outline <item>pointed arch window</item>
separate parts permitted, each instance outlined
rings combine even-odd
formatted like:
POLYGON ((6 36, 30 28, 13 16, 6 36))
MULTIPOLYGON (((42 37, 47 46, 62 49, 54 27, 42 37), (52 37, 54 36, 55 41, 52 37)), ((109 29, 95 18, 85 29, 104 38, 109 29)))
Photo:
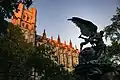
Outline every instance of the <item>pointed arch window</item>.
POLYGON ((28 25, 27 23, 25 28, 28 29, 28 25))
POLYGON ((28 22, 30 18, 27 16, 27 20, 28 22))
POLYGON ((24 25, 26 24, 22 23, 22 27, 24 27, 24 25))
POLYGON ((22 18, 25 19, 25 15, 24 14, 22 18))

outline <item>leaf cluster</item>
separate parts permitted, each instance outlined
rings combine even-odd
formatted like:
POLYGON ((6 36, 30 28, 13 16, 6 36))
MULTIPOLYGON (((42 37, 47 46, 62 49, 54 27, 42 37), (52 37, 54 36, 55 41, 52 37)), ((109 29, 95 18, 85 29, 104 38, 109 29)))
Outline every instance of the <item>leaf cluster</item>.
POLYGON ((120 8, 117 8, 115 16, 114 14, 112 18, 111 17, 112 24, 107 26, 104 28, 105 34, 105 38, 107 41, 107 38, 110 38, 111 41, 120 41, 120 8))
POLYGON ((1 73, 0 74, 0 78, 7 80, 13 79, 18 80, 26 80, 30 79, 33 73, 36 73, 38 77, 40 77, 41 80, 57 80, 55 79, 62 80, 70 80, 70 77, 73 75, 70 73, 62 66, 54 61, 52 58, 51 53, 52 55, 52 51, 50 47, 51 46, 47 46, 43 44, 38 47, 34 47, 30 44, 25 42, 23 34, 20 29, 19 26, 14 26, 13 24, 9 23, 8 24, 8 30, 7 28, 8 33, 3 36, 0 36, 0 61, 1 65, 0 68, 0 72, 1 72, 6 75, 1 75, 1 73), (33 70, 34 68, 34 72, 33 70))
POLYGON ((5 18, 12 18, 10 17, 14 15, 14 11, 18 12, 19 11, 18 8, 19 3, 22 2, 24 5, 25 3, 25 5, 28 9, 32 3, 32 0, 1 0, 0 3, 0 17, 5 18))

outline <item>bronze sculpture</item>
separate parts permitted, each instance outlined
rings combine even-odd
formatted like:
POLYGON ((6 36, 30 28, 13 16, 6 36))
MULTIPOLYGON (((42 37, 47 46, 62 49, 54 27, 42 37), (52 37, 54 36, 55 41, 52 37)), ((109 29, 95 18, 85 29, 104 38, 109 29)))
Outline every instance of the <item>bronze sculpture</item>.
POLYGON ((78 37, 83 39, 86 41, 81 43, 80 44, 80 51, 81 49, 79 56, 79 63, 75 68, 75 74, 79 75, 80 79, 81 80, 101 80, 101 76, 102 76, 107 73, 110 72, 114 72, 116 68, 112 66, 112 63, 108 60, 105 58, 106 54, 106 44, 105 46, 104 42, 102 38, 103 38, 104 31, 97 32, 97 26, 91 22, 87 20, 82 19, 77 17, 72 17, 72 18, 67 20, 71 21, 76 24, 76 26, 80 28, 81 33, 82 34, 78 37), (87 44, 88 43, 92 44, 91 45, 91 47, 87 47, 83 49, 82 48, 83 46, 87 44), (82 37, 82 36, 82 35, 87 37, 88 38, 82 37))
POLYGON ((74 23, 75 23, 77 27, 79 27, 81 31, 81 35, 78 37, 83 39, 86 41, 81 43, 80 44, 80 49, 82 52, 82 47, 88 43, 92 44, 91 45, 91 47, 94 51, 92 52, 95 52, 94 57, 95 58, 96 56, 96 58, 100 57, 100 55, 104 52, 105 54, 105 46, 104 42, 102 38, 104 33, 103 31, 97 32, 97 26, 95 25, 91 22, 80 18, 74 17, 71 18, 73 19, 67 19, 70 20, 74 23), (82 35, 86 36, 87 37, 89 38, 82 37, 82 35))

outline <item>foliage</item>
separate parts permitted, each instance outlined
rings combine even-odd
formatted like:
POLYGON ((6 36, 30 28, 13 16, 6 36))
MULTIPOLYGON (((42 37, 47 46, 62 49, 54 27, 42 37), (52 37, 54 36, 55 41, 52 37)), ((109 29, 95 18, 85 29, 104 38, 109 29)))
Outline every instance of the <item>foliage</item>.
POLYGON ((70 73, 66 70, 60 65, 53 61, 52 56, 51 58, 52 51, 50 47, 43 44, 38 47, 34 47, 30 44, 25 42, 23 35, 20 28, 17 26, 12 25, 14 24, 8 23, 8 26, 9 24, 7 31, 9 32, 6 35, 2 36, 0 36, 0 64, 1 62, 0 71, 0 79, 11 80, 9 79, 22 80, 28 80, 30 78, 35 78, 35 76, 39 77, 42 80, 57 80, 55 79, 62 80, 71 80, 72 74, 70 73), (33 75, 31 74, 35 73, 38 75, 33 75), (5 75, 2 75, 3 74, 5 75))
POLYGON ((108 39, 109 37, 112 42, 112 45, 107 46, 107 51, 108 57, 109 57, 113 60, 114 59, 118 59, 120 56, 120 41, 119 43, 120 39, 120 8, 117 8, 115 16, 114 14, 112 18, 111 17, 112 24, 108 26, 107 25, 104 29, 105 33, 105 37, 107 41, 107 37, 108 39))
POLYGON ((19 11, 18 8, 18 4, 21 2, 23 2, 27 8, 32 4, 32 0, 1 0, 0 3, 0 17, 7 18, 11 18, 11 16, 13 16, 15 10, 18 11, 19 11))
POLYGON ((33 47, 29 45, 31 44, 26 44, 23 39, 22 33, 20 29, 18 27, 14 26, 10 23, 8 23, 9 25, 8 30, 9 30, 8 34, 5 35, 0 37, 0 60, 1 58, 0 63, 2 63, 2 66, 0 66, 0 70, 4 73, 2 74, 6 74, 4 78, 3 76, 3 80, 5 78, 6 80, 10 80, 8 79, 10 76, 10 74, 12 78, 13 77, 12 80, 14 78, 18 78, 13 76, 18 76, 18 77, 23 78, 24 74, 22 73, 26 73, 27 70, 25 70, 25 66, 24 65, 26 61, 27 57, 27 55, 33 51, 32 48, 33 47))
MULTIPOLYGON (((108 26, 107 25, 104 29, 105 33, 105 37, 107 41, 107 38, 110 38, 111 42, 111 45, 107 46, 106 51, 107 55, 106 53, 107 56, 105 57, 112 61, 113 65, 114 68, 115 66, 116 70, 120 71, 119 65, 120 67, 119 63, 120 65, 120 8, 117 8, 115 16, 114 14, 112 18, 111 17, 112 24, 108 26)), ((120 73, 119 74, 120 76, 120 73)))
POLYGON ((28 61, 30 61, 30 65, 31 64, 31 60, 34 61, 33 63, 32 61, 32 65, 34 65, 34 67, 38 72, 40 75, 41 76, 42 76, 41 80, 57 80, 55 79, 62 80, 69 80, 69 75, 68 71, 67 71, 60 65, 56 63, 51 58, 51 54, 50 56, 51 52, 51 51, 49 47, 44 45, 42 45, 36 48, 36 52, 37 53, 33 54, 33 57, 29 59, 32 59, 28 61))
POLYGON ((120 8, 117 8, 116 13, 116 15, 113 15, 112 19, 111 17, 112 24, 108 26, 106 26, 104 30, 105 32, 105 37, 107 41, 108 36, 109 37, 111 41, 119 41, 120 39, 120 8))
POLYGON ((107 52, 108 52, 110 57, 113 55, 120 56, 120 44, 117 42, 112 42, 112 46, 108 46, 107 48, 107 52))

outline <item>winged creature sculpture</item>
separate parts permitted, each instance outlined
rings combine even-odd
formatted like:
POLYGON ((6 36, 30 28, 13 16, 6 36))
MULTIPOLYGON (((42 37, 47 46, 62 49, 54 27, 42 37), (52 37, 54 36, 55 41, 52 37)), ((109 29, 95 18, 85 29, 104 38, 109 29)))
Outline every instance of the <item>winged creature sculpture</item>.
POLYGON ((105 45, 102 38, 104 33, 103 31, 97 32, 97 26, 90 21, 82 19, 83 18, 73 17, 71 19, 67 19, 69 20, 76 24, 77 27, 80 28, 81 34, 89 38, 82 37, 80 34, 79 38, 81 38, 85 40, 85 42, 80 43, 80 50, 82 50, 83 45, 85 45, 90 42, 91 46, 92 45, 91 49, 92 48, 97 52, 101 50, 102 51, 104 50, 102 49, 106 46, 105 45))
POLYGON ((81 18, 75 17, 70 18, 72 19, 67 19, 69 20, 76 24, 76 26, 80 28, 81 32, 81 34, 88 37, 89 36, 94 33, 97 33, 97 26, 95 25, 91 22, 87 20, 85 20, 81 18))
POLYGON ((103 40, 102 38, 104 33, 103 31, 97 32, 97 26, 90 21, 86 20, 76 17, 72 17, 71 19, 67 19, 69 20, 76 24, 76 25, 79 29, 80 27, 81 35, 78 37, 84 39, 85 41, 86 42, 81 42, 80 45, 80 51, 81 49, 79 56, 79 63, 75 68, 75 74, 79 75, 79 79, 80 78, 79 80, 82 80, 80 79, 87 80, 101 80, 101 76, 102 76, 107 73, 115 70, 115 67, 112 66, 112 63, 107 63, 106 65, 106 59, 103 59, 107 56, 105 55, 106 53, 106 45, 105 45, 103 40), (91 47, 87 47, 83 49, 82 48, 84 44, 85 46, 88 42, 89 44, 89 41, 92 46, 91 47), (89 38, 82 37, 82 35, 86 36, 87 37, 89 38))

